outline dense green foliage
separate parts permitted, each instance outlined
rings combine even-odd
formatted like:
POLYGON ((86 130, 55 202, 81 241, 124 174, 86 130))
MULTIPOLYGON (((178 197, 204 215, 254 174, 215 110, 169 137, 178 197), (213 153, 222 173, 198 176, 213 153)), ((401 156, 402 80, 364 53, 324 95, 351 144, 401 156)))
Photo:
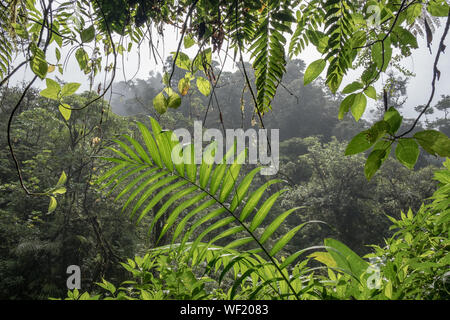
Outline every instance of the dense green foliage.
POLYGON ((0 0, 0 165, 0 297, 14 299, 60 298, 66 295, 67 266, 76 264, 82 267, 82 288, 93 294, 68 291, 69 299, 442 299, 448 299, 448 186, 450 148, 447 94, 433 106, 436 84, 446 73, 438 67, 450 26, 450 5, 444 0, 361 1, 339 0, 240 0, 226 1, 204 0, 158 1, 136 0, 66 0, 0 0), (229 163, 211 164, 216 145, 201 146, 206 152, 197 166, 193 144, 183 148, 169 129, 185 128, 191 130, 196 119, 209 128, 281 128, 281 167, 277 177, 260 176, 261 165, 240 165, 247 153, 228 149, 224 159, 234 159, 229 163), (403 111, 407 82, 412 73, 400 64, 416 50, 429 50, 434 60, 430 90, 415 119, 407 119, 403 111), (163 65, 163 74, 151 73, 150 79, 114 83, 121 62, 124 69, 127 55, 139 51, 143 43, 148 44, 152 58, 163 65), (177 49, 164 58, 155 44, 167 36, 163 29, 169 26, 178 32, 177 49), (74 61, 89 89, 80 94, 81 83, 63 81, 69 62, 74 61), (322 55, 307 66, 297 58, 309 45, 322 55), (19 87, 8 86, 20 70, 30 69, 31 79, 19 87), (372 121, 366 116, 370 99, 377 105, 372 121), (234 62, 237 72, 223 71, 228 58, 234 62), (112 113, 111 108, 124 114, 148 114, 125 118, 112 113), (418 36, 425 37, 427 48, 419 48, 418 36), (442 21, 443 29, 439 39, 433 37, 442 21), (95 282, 107 292, 105 296, 98 292, 95 282), (350 70, 360 75, 347 80, 350 70), (446 157, 445 169, 436 171, 446 157), (432 53, 431 44, 438 41, 437 49, 432 53), (390 220, 397 233, 388 230, 390 220), (431 180, 433 172, 440 188, 431 180))
MULTIPOLYGON (((407 214, 401 213, 401 219, 390 218, 397 233, 388 239, 383 247, 375 246, 373 252, 365 256, 369 261, 363 259, 341 242, 331 239, 325 239, 324 247, 328 251, 318 251, 311 254, 292 270, 292 283, 296 280, 301 265, 303 280, 298 292, 302 299, 448 299, 450 295, 450 283, 448 271, 449 259, 448 251, 449 241, 449 212, 450 160, 444 163, 445 169, 435 172, 435 179, 441 182, 439 189, 434 193, 430 204, 421 206, 415 215, 410 209, 407 214), (306 264, 309 259, 314 259, 327 266, 325 273, 307 268, 306 264)), ((173 257, 167 248, 160 248, 161 251, 153 251, 142 258, 138 257, 121 265, 131 273, 130 280, 123 282, 119 289, 106 280, 97 284, 104 289, 103 293, 91 296, 88 292, 81 294, 76 290, 68 294, 68 299, 200 299, 253 299, 273 299, 283 292, 281 287, 278 292, 264 289, 266 283, 251 274, 245 282, 237 274, 249 269, 236 264, 232 264, 230 277, 234 280, 232 288, 221 281, 226 270, 218 273, 207 268, 200 278, 194 278, 193 269, 173 257), (220 287, 207 290, 208 284, 215 282, 220 287), (239 284, 240 293, 236 295, 236 284, 239 284)), ((268 272, 263 264, 257 266, 256 272, 268 272)), ((239 259, 243 257, 239 254, 227 252, 228 258, 234 254, 239 259)), ((206 258, 209 267, 212 261, 217 265, 217 260, 206 258)), ((224 250, 215 246, 214 250, 224 250)))

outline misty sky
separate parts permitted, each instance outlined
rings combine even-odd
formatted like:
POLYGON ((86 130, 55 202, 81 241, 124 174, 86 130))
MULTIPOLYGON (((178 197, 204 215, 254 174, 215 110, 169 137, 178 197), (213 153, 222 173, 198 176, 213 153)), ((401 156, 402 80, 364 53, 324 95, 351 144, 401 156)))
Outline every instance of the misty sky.
MULTIPOLYGON (((417 75, 410 79, 407 92, 408 99, 402 112, 407 117, 414 117, 418 114, 414 110, 415 106, 426 103, 430 95, 434 61, 440 39, 443 32, 443 26, 434 32, 434 40, 432 44, 432 56, 430 53, 423 38, 418 37, 419 49, 413 51, 412 56, 404 59, 402 64, 417 75)), ((140 65, 135 47, 130 54, 125 54, 124 58, 119 58, 116 81, 128 80, 134 77, 144 79, 148 78, 151 72, 162 72, 162 63, 155 64, 154 58, 150 58, 149 46, 144 44, 140 51, 140 65), (125 65, 125 71, 121 66, 125 65)), ((450 78, 448 74, 450 67, 450 34, 445 41, 448 49, 445 53, 441 53, 438 68, 441 72, 441 77, 436 86, 436 91, 432 105, 436 104, 442 94, 450 94, 450 78)), ((47 76, 53 78, 57 77, 67 82, 77 82, 82 83, 82 90, 88 89, 89 81, 80 70, 74 56, 72 56, 62 76, 57 72, 52 73, 47 76)), ((160 55, 164 58, 177 49, 179 38, 178 31, 170 27, 165 30, 164 46, 161 41, 158 45, 160 55)), ((312 48, 308 48, 298 57, 308 64, 322 56, 312 48)), ((20 71, 12 79, 13 84, 24 80, 29 81, 33 75, 30 70, 20 71)), ((358 79, 362 70, 351 71, 345 78, 340 88, 342 90, 346 84, 358 79)), ((230 71, 235 70, 230 57, 224 69, 230 71)), ((104 82, 104 75, 98 75, 94 83, 96 89, 99 82, 104 82)), ((34 83, 36 87, 44 88, 46 82, 39 79, 34 83)), ((48 58, 49 62, 54 61, 54 49, 50 48, 48 58)), ((196 51, 192 48, 187 51, 182 47, 182 51, 193 57, 196 51)), ((378 81, 377 90, 382 87, 382 81, 378 81)), ((373 100, 369 99, 369 107, 373 106, 373 100)), ((365 117, 371 116, 366 110, 365 117)), ((212 58, 218 60, 218 56, 212 58)), ((248 61, 248 56, 244 57, 248 61)))

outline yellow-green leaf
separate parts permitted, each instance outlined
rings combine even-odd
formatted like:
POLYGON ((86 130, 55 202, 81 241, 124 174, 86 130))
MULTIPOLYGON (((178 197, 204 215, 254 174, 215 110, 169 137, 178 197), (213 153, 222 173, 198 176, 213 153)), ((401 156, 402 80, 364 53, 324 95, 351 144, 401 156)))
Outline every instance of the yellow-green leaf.
POLYGON ((71 107, 67 104, 62 103, 62 104, 59 105, 59 110, 65 120, 68 121, 70 119, 71 113, 71 107))

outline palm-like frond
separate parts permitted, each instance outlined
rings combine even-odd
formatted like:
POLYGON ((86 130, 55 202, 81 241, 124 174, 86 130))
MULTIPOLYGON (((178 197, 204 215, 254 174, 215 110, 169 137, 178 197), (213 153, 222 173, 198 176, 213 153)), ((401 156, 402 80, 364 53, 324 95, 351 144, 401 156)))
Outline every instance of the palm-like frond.
POLYGON ((262 114, 272 108, 270 104, 275 95, 278 86, 285 72, 286 59, 285 54, 286 39, 283 35, 284 32, 291 33, 290 24, 296 21, 292 15, 292 11, 287 9, 289 5, 288 1, 284 3, 284 7, 279 1, 269 1, 268 5, 263 7, 257 31, 255 33, 257 36, 249 49, 253 63, 253 67, 255 71, 258 109, 262 114))
MULTIPOLYGON (((240 179, 239 175, 246 152, 235 155, 236 148, 229 149, 222 162, 217 164, 211 163, 218 146, 212 144, 203 152, 201 164, 197 165, 193 161, 196 155, 192 144, 182 148, 173 132, 163 130, 155 119, 151 118, 152 133, 141 123, 137 124, 145 145, 141 145, 138 141, 126 135, 123 140, 114 140, 121 149, 109 148, 117 157, 103 158, 113 163, 113 167, 96 181, 119 192, 115 199, 125 198, 124 210, 128 208, 131 216, 139 223, 145 218, 150 218, 149 233, 153 232, 157 223, 164 222, 157 236, 158 242, 172 230, 170 242, 181 250, 189 249, 188 257, 193 259, 194 264, 203 260, 212 246, 220 240, 226 250, 234 249, 253 243, 257 247, 247 253, 251 254, 264 253, 269 259, 268 263, 278 272, 275 278, 283 278, 290 289, 290 294, 296 294, 289 281, 286 270, 282 271, 275 257, 305 224, 301 224, 280 237, 271 248, 264 247, 286 218, 299 208, 294 208, 281 214, 267 225, 266 222, 271 208, 284 190, 278 191, 262 202, 262 195, 273 184, 281 180, 270 180, 253 192, 249 191, 252 181, 261 168, 256 168, 240 179), (266 225, 260 237, 254 231, 266 225), (178 155, 181 161, 173 161, 173 155, 178 155), (236 236, 235 240, 225 242, 232 236, 236 236), (232 163, 227 159, 235 159, 232 163), (207 243, 201 247, 202 242, 207 243)), ((288 259, 293 262, 298 254, 288 259)), ((282 264, 284 268, 289 264, 282 264)), ((254 271, 259 268, 250 269, 254 271)))

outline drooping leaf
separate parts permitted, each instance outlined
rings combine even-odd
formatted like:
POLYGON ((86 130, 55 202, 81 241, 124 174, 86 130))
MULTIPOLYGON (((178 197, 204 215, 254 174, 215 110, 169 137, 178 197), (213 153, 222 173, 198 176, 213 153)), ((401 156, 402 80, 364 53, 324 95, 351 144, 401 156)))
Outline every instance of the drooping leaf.
POLYGON ((304 75, 304 85, 306 85, 310 83, 318 77, 324 69, 326 65, 326 61, 323 59, 318 59, 310 64, 307 68, 304 75))
POLYGON ((328 252, 333 259, 336 263, 338 268, 348 271, 350 274, 354 275, 355 278, 359 280, 361 276, 367 269, 369 265, 357 254, 345 245, 337 240, 328 238, 324 240, 324 245, 333 249, 327 249, 328 252))
POLYGON ((363 89, 364 85, 361 83, 357 81, 354 81, 346 86, 342 91, 343 94, 347 94, 352 93, 358 90, 363 89))
POLYGON ((51 196, 50 195, 50 200, 47 214, 49 214, 56 210, 57 205, 57 201, 55 197, 51 196))
MULTIPOLYGON (((189 71, 191 67, 191 61, 189 57, 189 56, 182 52, 178 52, 178 54, 176 62, 176 66, 182 69, 189 71)), ((175 58, 176 52, 172 52, 174 58, 175 58)))
POLYGON ((196 83, 199 90, 204 96, 208 96, 209 95, 211 91, 211 87, 210 82, 206 79, 202 77, 197 77, 196 83))
POLYGON ((168 106, 167 105, 166 97, 164 96, 163 92, 160 92, 154 97, 153 101, 153 105, 156 111, 160 114, 164 114, 167 110, 168 106))
POLYGON ((372 86, 367 87, 364 91, 364 94, 368 97, 375 100, 377 99, 377 96, 375 88, 372 86))
POLYGON ((347 112, 349 111, 351 107, 354 103, 357 94, 353 94, 349 95, 343 99, 340 105, 338 117, 339 120, 342 120, 347 112))
POLYGON ((165 90, 164 90, 167 94, 168 95, 167 99, 165 99, 168 108, 174 108, 174 109, 178 108, 181 104, 181 98, 173 89, 169 88, 165 88, 165 90))
POLYGON ((368 181, 369 181, 378 170, 381 166, 384 158, 385 160, 386 151, 381 149, 376 149, 371 152, 367 158, 364 170, 365 175, 368 181))
POLYGON ((403 119, 398 112, 394 107, 392 107, 388 109, 388 110, 384 115, 384 119, 389 125, 389 132, 393 135, 395 134, 400 127, 403 119))
POLYGON ((190 87, 190 80, 187 78, 181 78, 178 84, 178 90, 182 96, 185 96, 187 94, 190 87))
POLYGON ((61 174, 61 175, 57 183, 56 187, 59 187, 64 185, 67 179, 67 176, 65 172, 63 171, 61 174))
MULTIPOLYGON (((30 63, 31 69, 39 78, 44 79, 46 76, 48 72, 48 64, 46 60, 42 57, 38 55, 34 55, 32 58, 30 63)), ((43 50, 39 49, 40 50, 42 51, 43 50)), ((42 53, 43 56, 43 51, 42 53)))
POLYGON ((184 45, 185 49, 187 49, 191 47, 195 44, 195 40, 191 37, 192 36, 186 35, 183 40, 184 45))
POLYGON ((57 101, 59 98, 59 94, 61 90, 60 85, 55 81, 51 79, 47 78, 46 80, 47 88, 41 91, 40 94, 42 96, 57 101))
POLYGON ((376 142, 372 142, 367 139, 367 133, 368 132, 364 131, 356 135, 349 143, 345 151, 345 155, 351 155, 355 154, 360 153, 367 150, 376 142))
POLYGON ((83 48, 79 48, 75 53, 75 56, 81 70, 86 72, 88 64, 89 58, 88 54, 86 52, 83 48))
POLYGON ((71 107, 67 104, 63 103, 59 105, 59 110, 63 117, 66 121, 69 121, 71 114, 71 107))
POLYGON ((81 41, 84 43, 88 43, 95 39, 95 30, 94 25, 92 25, 86 29, 83 30, 80 35, 81 37, 81 41))
POLYGON ((64 85, 61 91, 61 96, 63 96, 63 97, 72 95, 78 90, 81 85, 80 83, 68 83, 64 85))
POLYGON ((424 150, 433 155, 438 155, 442 157, 450 157, 450 139, 443 133, 439 131, 433 130, 423 130, 425 131, 420 131, 414 134, 414 137, 419 144, 421 145, 424 150))
POLYGON ((352 114, 356 121, 359 121, 365 110, 367 104, 367 100, 364 94, 362 93, 358 93, 355 97, 353 103, 351 107, 351 110, 352 114))
POLYGON ((417 142, 412 139, 399 139, 398 142, 395 152, 397 159, 404 165, 409 169, 413 169, 415 164, 417 161, 419 154, 419 148, 417 142))

